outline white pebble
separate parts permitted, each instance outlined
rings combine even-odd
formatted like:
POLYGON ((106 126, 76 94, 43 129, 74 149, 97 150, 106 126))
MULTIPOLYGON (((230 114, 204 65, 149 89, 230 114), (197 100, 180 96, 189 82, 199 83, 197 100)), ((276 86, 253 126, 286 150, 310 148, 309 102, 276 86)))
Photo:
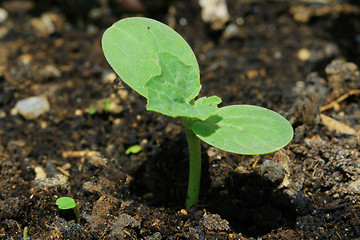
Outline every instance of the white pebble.
POLYGON ((50 110, 50 105, 48 101, 45 97, 39 96, 36 96, 28 98, 18 101, 15 106, 15 107, 22 116, 29 120, 30 119, 34 119, 38 117, 44 113, 50 110))
POLYGON ((0 23, 2 23, 6 21, 8 17, 8 13, 5 9, 1 8, 0 9, 0 23))
POLYGON ((298 58, 302 61, 307 61, 311 56, 311 52, 307 49, 305 48, 301 48, 298 52, 297 57, 298 55, 298 58))
POLYGON ((225 29, 223 33, 223 37, 225 40, 238 37, 239 33, 239 26, 238 28, 237 24, 232 23, 228 25, 225 29))

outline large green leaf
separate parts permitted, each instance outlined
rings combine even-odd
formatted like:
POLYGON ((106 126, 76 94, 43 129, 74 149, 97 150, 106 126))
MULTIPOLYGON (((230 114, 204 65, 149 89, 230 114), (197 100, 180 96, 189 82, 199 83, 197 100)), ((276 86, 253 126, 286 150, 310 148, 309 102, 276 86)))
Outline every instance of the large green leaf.
POLYGON ((196 80, 197 76, 197 72, 192 66, 188 66, 175 56, 165 52, 158 54, 161 70, 161 74, 152 78, 146 83, 145 87, 148 91, 148 95, 147 110, 158 112, 173 117, 183 117, 183 116, 205 120, 213 112, 217 109, 217 105, 221 102, 221 99, 215 96, 207 98, 201 98, 196 101, 194 105, 189 103, 198 93, 201 87, 201 86, 196 80))
MULTIPOLYGON (((119 21, 105 31, 102 40, 102 45, 105 57, 116 73, 120 76, 123 81, 140 94, 147 98, 147 91, 145 87, 146 82, 151 78, 161 73, 158 56, 158 53, 165 52, 178 57, 186 65, 191 66, 196 76, 192 81, 196 81, 199 85, 199 67, 195 55, 185 40, 171 28, 164 24, 152 19, 140 17, 131 17, 119 21)), ((192 96, 194 97, 197 95, 200 88, 196 88, 197 93, 192 96)))
POLYGON ((216 111, 208 118, 204 121, 197 121, 193 124, 192 128, 195 134, 201 139, 207 143, 225 151, 247 155, 254 155, 265 154, 276 151, 289 143, 293 136, 293 129, 289 122, 279 114, 273 111, 261 107, 246 105, 233 105, 221 108, 216 111))

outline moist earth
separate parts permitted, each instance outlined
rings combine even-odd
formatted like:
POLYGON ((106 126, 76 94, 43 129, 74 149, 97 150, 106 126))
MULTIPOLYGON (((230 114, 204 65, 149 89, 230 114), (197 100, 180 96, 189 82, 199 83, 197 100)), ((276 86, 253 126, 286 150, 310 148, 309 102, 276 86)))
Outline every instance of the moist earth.
POLYGON ((0 1, 0 239, 22 239, 26 226, 29 239, 144 239, 148 240, 171 239, 360 239, 360 169, 359 165, 360 95, 360 77, 357 65, 360 59, 360 4, 356 1, 274 1, 234 0, 224 1, 229 15, 209 20, 203 13, 215 1, 199 1, 194 0, 174 1, 99 0, 95 1, 0 1), (287 118, 294 128, 294 139, 288 146, 274 153, 260 156, 244 156, 227 153, 202 143, 202 174, 199 204, 191 209, 185 209, 188 169, 188 156, 186 140, 181 120, 146 111, 146 101, 117 78, 103 56, 100 42, 103 31, 116 21, 129 16, 144 16, 154 18, 171 26, 185 38, 196 54, 201 72, 202 96, 216 95, 223 99, 222 106, 234 104, 252 104, 272 109, 287 118), (72 196, 80 207, 80 222, 76 221, 75 212, 59 210, 54 202, 61 196, 72 196), (143 150, 136 154, 125 154, 126 149, 139 144, 143 150), (39 107, 33 109, 20 100, 30 99, 39 107))

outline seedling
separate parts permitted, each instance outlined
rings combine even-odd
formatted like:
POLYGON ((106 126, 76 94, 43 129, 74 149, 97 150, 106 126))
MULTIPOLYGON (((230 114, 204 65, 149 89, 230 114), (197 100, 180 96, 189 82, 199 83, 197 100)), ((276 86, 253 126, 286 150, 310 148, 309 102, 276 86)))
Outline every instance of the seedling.
POLYGON ((190 208, 198 203, 201 167, 201 154, 200 139, 211 145, 228 152, 247 155, 254 155, 265 154, 276 151, 289 143, 293 136, 293 130, 289 122, 279 114, 270 110, 261 107, 248 105, 234 105, 218 108, 222 100, 216 96, 196 98, 201 88, 198 62, 191 48, 181 36, 169 27, 155 20, 141 17, 131 17, 117 22, 105 31, 102 40, 102 45, 105 57, 111 66, 124 82, 141 95, 147 99, 147 110, 153 111, 173 117, 182 117, 184 122, 189 151, 189 160, 190 166, 188 192, 186 207, 190 208))
POLYGON ((79 208, 78 204, 76 204, 73 198, 69 197, 61 197, 56 200, 56 205, 57 205, 59 209, 64 210, 74 209, 74 213, 75 213, 77 223, 81 222, 80 221, 80 217, 79 208))
POLYGON ((97 107, 96 107, 92 105, 90 105, 89 109, 89 113, 90 115, 94 115, 97 111, 97 107))
POLYGON ((142 149, 143 148, 139 145, 134 145, 132 146, 127 149, 126 148, 125 154, 127 155, 131 154, 135 154, 139 153, 142 149))
POLYGON ((23 232, 23 240, 28 240, 28 228, 26 227, 24 227, 23 232))
POLYGON ((110 107, 110 100, 106 100, 104 106, 104 111, 107 112, 109 111, 110 107))
MULTIPOLYGON (((106 113, 107 112, 110 110, 110 101, 108 98, 103 104, 103 109, 102 107, 99 109, 101 113, 102 112, 101 110, 106 113)), ((93 115, 97 113, 98 111, 98 107, 100 106, 97 106, 98 104, 97 105, 93 106, 95 105, 90 105, 88 112, 91 115, 93 115)))

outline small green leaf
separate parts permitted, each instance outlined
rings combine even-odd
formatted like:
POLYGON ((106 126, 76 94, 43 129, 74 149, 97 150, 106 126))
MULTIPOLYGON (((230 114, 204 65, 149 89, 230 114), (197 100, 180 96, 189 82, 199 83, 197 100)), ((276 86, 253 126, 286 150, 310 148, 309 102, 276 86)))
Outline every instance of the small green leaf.
POLYGON ((104 111, 107 112, 109 111, 110 107, 110 100, 106 100, 104 106, 104 111))
POLYGON ((164 52, 158 54, 159 62, 161 69, 161 74, 152 78, 147 82, 145 86, 148 91, 148 100, 152 100, 157 97, 162 102, 178 102, 183 103, 188 102, 193 99, 197 96, 201 88, 201 86, 198 80, 198 75, 195 69, 191 66, 187 65, 183 62, 177 57, 168 53, 164 52))
MULTIPOLYGON (((212 113, 218 109, 217 105, 221 103, 222 101, 219 97, 215 96, 210 96, 212 97, 202 97, 195 101, 195 103, 193 108, 196 113, 193 117, 196 117, 202 120, 204 120, 208 118, 212 113)), ((186 117, 189 117, 185 115, 183 115, 186 117)))
POLYGON ((136 154, 140 152, 142 149, 143 148, 139 145, 134 145, 130 147, 125 151, 126 156, 127 155, 132 154, 136 154))
POLYGON ((92 105, 90 105, 89 109, 89 113, 90 115, 94 115, 97 111, 97 107, 96 107, 92 105))
POLYGON ((197 79, 197 72, 192 66, 188 66, 175 56, 168 53, 159 53, 159 60, 161 68, 161 74, 150 79, 145 86, 148 91, 148 95, 147 110, 158 112, 173 117, 179 117, 183 116, 196 118, 204 120, 214 111, 217 109, 217 105, 221 102, 221 99, 215 96, 207 98, 201 98, 195 102, 194 106, 189 103, 199 93, 201 86, 197 79))
POLYGON ((261 107, 246 105, 233 105, 217 109, 209 118, 204 121, 197 121, 192 126, 194 133, 201 139, 207 143, 225 151, 247 155, 258 155, 273 152, 283 147, 289 143, 293 136, 293 129, 289 122, 279 114, 273 111, 261 107))
POLYGON ((76 207, 76 204, 73 198, 69 197, 61 197, 56 200, 56 205, 58 205, 58 208, 64 210, 71 209, 76 207))
POLYGON ((175 31, 166 25, 155 20, 141 17, 132 17, 118 21, 111 27, 106 30, 102 38, 102 45, 105 57, 116 73, 120 76, 122 80, 141 95, 147 98, 147 91, 145 87, 146 82, 151 78, 161 73, 159 64, 158 53, 162 52, 166 52, 178 57, 183 62, 194 69, 196 76, 196 81, 199 82, 199 67, 195 55, 185 40, 175 31))

